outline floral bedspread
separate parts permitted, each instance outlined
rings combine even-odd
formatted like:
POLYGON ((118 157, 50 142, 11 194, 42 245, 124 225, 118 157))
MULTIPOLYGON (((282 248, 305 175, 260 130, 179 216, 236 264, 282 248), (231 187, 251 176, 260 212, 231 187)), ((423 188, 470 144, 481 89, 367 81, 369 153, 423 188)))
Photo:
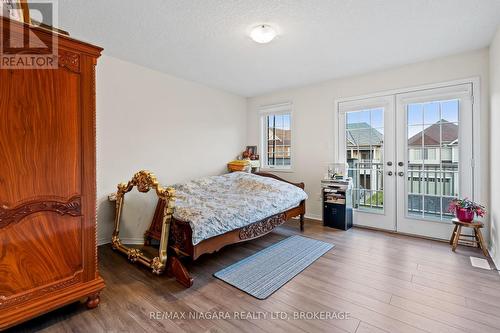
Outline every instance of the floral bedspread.
POLYGON ((301 201, 307 199, 307 194, 301 189, 293 185, 267 177, 263 177, 243 172, 234 172, 225 175, 207 177, 195 180, 182 184, 177 184, 173 186, 176 190, 176 197, 174 217, 179 220, 189 222, 193 232, 192 236, 193 246, 204 240, 250 224, 287 210, 298 205, 301 201))

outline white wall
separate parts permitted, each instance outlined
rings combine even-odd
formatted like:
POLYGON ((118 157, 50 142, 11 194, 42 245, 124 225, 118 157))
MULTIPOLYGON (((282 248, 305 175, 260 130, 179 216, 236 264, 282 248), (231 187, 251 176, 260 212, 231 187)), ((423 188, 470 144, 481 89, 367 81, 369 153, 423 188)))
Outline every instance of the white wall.
POLYGON ((490 253, 497 267, 500 268, 500 173, 497 171, 500 170, 500 151, 498 144, 500 141, 500 131, 498 130, 500 126, 500 26, 490 46, 490 87, 491 109, 490 136, 491 144, 490 167, 491 185, 490 232, 491 236, 490 241, 490 253))
MULTIPOLYGON (((111 236, 114 216, 113 205, 107 202, 107 195, 115 191, 117 183, 129 180, 136 171, 143 169, 151 170, 155 173, 161 184, 171 184, 202 176, 219 174, 225 171, 226 163, 243 150, 246 139, 246 102, 244 98, 188 81, 180 79, 111 57, 103 56, 98 60, 97 73, 97 176, 98 236, 99 243, 109 242, 111 236)), ((149 223, 154 202, 152 196, 145 202, 135 194, 130 195, 124 213, 124 229, 121 235, 124 239, 142 239, 143 232, 149 223)))
POLYGON ((481 127, 480 152, 482 156, 480 190, 482 203, 488 204, 489 190, 488 170, 489 142, 488 125, 489 61, 488 48, 476 51, 405 66, 364 75, 333 80, 317 84, 255 97, 248 99, 248 119, 247 142, 250 146, 259 144, 259 123, 258 106, 287 101, 293 102, 293 112, 294 130, 293 134, 294 166, 293 172, 279 174, 285 178, 294 181, 304 181, 310 198, 307 202, 307 216, 314 218, 321 218, 320 181, 325 172, 326 163, 333 162, 334 147, 337 143, 334 121, 334 102, 336 98, 356 96, 389 90, 442 82, 477 76, 481 77, 481 127))

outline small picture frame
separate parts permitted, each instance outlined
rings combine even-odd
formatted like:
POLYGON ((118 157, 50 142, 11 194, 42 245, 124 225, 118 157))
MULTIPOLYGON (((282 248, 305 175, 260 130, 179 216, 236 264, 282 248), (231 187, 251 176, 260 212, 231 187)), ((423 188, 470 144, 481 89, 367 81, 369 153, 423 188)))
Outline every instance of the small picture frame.
POLYGON ((249 155, 250 156, 256 155, 257 153, 257 146, 247 146, 246 149, 246 151, 249 155))

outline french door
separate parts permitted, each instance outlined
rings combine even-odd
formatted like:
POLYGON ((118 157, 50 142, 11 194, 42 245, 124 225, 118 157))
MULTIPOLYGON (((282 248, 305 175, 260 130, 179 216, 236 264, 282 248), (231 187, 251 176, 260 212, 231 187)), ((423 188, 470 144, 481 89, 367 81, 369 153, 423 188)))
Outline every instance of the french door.
POLYGON ((352 178, 353 184, 352 194, 353 198, 353 212, 354 224, 390 230, 396 230, 396 221, 394 217, 396 213, 396 194, 394 190, 396 186, 396 179, 392 170, 396 155, 395 132, 395 100, 393 95, 340 103, 339 108, 339 122, 340 128, 339 143, 339 160, 348 163, 348 176, 352 178), (389 171, 392 176, 387 176, 389 171))
POLYGON ((339 159, 346 161, 349 166, 348 173, 353 181, 354 224, 441 239, 449 238, 452 226, 451 221, 452 216, 448 211, 448 205, 453 198, 462 197, 473 198, 473 150, 472 83, 449 86, 344 102, 339 103, 339 159))

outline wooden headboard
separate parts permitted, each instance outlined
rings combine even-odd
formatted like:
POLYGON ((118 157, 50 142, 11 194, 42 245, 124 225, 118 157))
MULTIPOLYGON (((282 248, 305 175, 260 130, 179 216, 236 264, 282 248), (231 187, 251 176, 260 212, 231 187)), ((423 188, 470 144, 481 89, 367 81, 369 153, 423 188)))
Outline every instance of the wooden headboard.
POLYGON ((260 175, 258 176, 273 178, 277 180, 285 182, 296 186, 302 189, 306 188, 305 187, 305 184, 302 182, 298 183, 294 183, 281 178, 281 177, 278 176, 270 173, 264 172, 256 172, 255 175, 260 175))

